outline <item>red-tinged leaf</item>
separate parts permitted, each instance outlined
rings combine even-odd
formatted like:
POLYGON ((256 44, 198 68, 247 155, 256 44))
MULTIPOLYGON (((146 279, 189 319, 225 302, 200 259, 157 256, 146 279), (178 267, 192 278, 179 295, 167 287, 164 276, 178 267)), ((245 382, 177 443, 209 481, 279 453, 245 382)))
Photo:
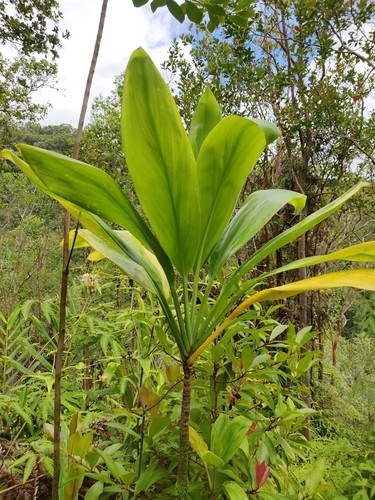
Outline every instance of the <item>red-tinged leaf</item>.
POLYGON ((270 468, 266 465, 265 461, 259 462, 257 456, 255 460, 256 482, 256 489, 260 488, 264 485, 268 478, 270 474, 270 468))

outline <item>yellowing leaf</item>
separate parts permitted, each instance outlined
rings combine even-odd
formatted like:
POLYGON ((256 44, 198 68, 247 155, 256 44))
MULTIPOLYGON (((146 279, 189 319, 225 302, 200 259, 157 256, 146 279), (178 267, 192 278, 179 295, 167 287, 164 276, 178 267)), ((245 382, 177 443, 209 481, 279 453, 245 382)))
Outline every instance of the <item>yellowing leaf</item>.
POLYGON ((203 457, 208 451, 208 447, 204 440, 202 438, 198 433, 193 427, 189 427, 189 441, 191 446, 203 461, 203 457))
POLYGON ((263 290, 252 295, 241 303, 225 320, 201 345, 189 358, 188 363, 192 365, 197 358, 210 344, 215 339, 241 314, 253 304, 267 300, 278 300, 297 295, 304 292, 344 287, 349 287, 368 290, 375 291, 375 269, 363 268, 359 269, 329 273, 309 278, 284 285, 263 290))
POLYGON ((179 365, 166 365, 166 374, 169 384, 172 385, 180 378, 181 374, 181 370, 179 365))
POLYGON ((105 259, 105 256, 101 253, 96 250, 92 250, 94 251, 91 251, 87 258, 89 261, 93 262, 97 262, 101 260, 105 259))
POLYGON ((329 254, 312 256, 298 260, 262 275, 258 278, 260 279, 290 270, 292 270, 319 264, 336 260, 343 260, 357 262, 375 262, 375 240, 362 243, 344 248, 329 254))
POLYGON ((159 397, 145 386, 141 386, 139 389, 139 395, 140 401, 144 409, 149 411, 151 421, 154 421, 157 416, 159 407, 158 400, 159 402, 159 397))

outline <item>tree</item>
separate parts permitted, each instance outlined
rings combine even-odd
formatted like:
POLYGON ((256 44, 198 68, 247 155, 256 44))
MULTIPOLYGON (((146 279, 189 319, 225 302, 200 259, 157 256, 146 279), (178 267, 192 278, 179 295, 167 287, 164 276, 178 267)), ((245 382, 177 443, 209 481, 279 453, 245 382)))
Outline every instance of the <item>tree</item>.
POLYGON ((40 119, 47 112, 47 107, 33 102, 32 96, 35 91, 47 86, 54 86, 57 72, 57 66, 55 60, 58 56, 61 38, 66 38, 69 33, 60 31, 59 22, 62 15, 57 1, 44 2, 40 0, 1 0, 0 5, 0 40, 4 46, 8 44, 16 50, 17 56, 9 59, 5 57, 3 51, 0 52, 0 143, 4 146, 9 145, 12 139, 12 133, 16 122, 40 119))
POLYGON ((185 132, 174 101, 162 77, 143 50, 139 49, 131 57, 126 74, 122 118, 122 136, 126 158, 139 200, 148 219, 148 225, 113 180, 104 172, 67 157, 25 145, 19 147, 23 160, 10 151, 3 151, 3 156, 16 163, 40 189, 61 202, 87 229, 78 231, 79 246, 89 245, 116 264, 144 287, 157 295, 168 326, 168 333, 178 348, 184 373, 180 428, 180 459, 178 477, 180 498, 188 499, 189 422, 190 416, 192 369, 198 357, 226 330, 238 321, 250 306, 261 301, 285 298, 311 290, 347 286, 375 290, 375 270, 359 269, 323 275, 256 292, 254 287, 272 275, 337 259, 353 261, 371 261, 375 259, 374 242, 363 243, 328 255, 320 255, 296 261, 259 276, 253 273, 255 266, 274 251, 299 237, 335 212, 364 185, 360 183, 340 197, 269 241, 227 276, 215 301, 211 294, 226 262, 288 202, 301 212, 306 196, 291 191, 275 190, 253 192, 231 220, 241 187, 265 147, 277 138, 279 132, 270 122, 233 116, 222 119, 220 108, 208 88, 200 100, 192 121, 189 136, 185 132), (104 218, 124 229, 111 230, 104 218), (242 280, 251 273, 251 280, 242 280))
MULTIPOLYGON (((159 7, 166 7, 176 20, 182 23, 187 19, 197 25, 206 26, 211 32, 225 21, 230 21, 235 24, 243 27, 247 25, 248 19, 255 15, 253 6, 254 0, 244 0, 233 2, 227 0, 223 0, 208 2, 202 2, 195 0, 188 0, 178 3, 174 0, 152 0, 150 4, 151 9, 154 13, 159 7)), ((134 7, 139 7, 147 4, 149 0, 133 0, 134 7)))
POLYGON ((60 46, 60 39, 68 37, 68 32, 61 32, 59 24, 62 14, 59 8, 59 1, 53 0, 46 2, 42 0, 0 0, 0 39, 3 44, 8 43, 15 47, 18 51, 26 56, 34 54, 51 54, 54 58, 58 57, 58 50, 60 46))
POLYGON ((0 142, 3 146, 10 145, 13 139, 13 134, 17 124, 26 121, 34 121, 39 119, 47 112, 48 106, 37 104, 33 101, 33 93, 43 87, 49 87, 54 85, 57 66, 49 61, 44 59, 39 59, 33 56, 28 57, 20 56, 12 60, 6 59, 0 53, 0 142))
POLYGON ((125 159, 121 144, 120 120, 123 79, 123 74, 116 77, 114 84, 114 88, 107 97, 100 96, 95 98, 91 110, 91 115, 89 123, 84 128, 81 145, 81 157, 86 163, 99 165, 123 184, 125 171, 125 159))
POLYGON ((43 126, 37 123, 27 123, 16 128, 13 140, 14 144, 21 143, 21 142, 45 149, 52 150, 63 154, 70 155, 72 151, 75 134, 75 130, 73 126, 69 124, 49 125, 43 126))

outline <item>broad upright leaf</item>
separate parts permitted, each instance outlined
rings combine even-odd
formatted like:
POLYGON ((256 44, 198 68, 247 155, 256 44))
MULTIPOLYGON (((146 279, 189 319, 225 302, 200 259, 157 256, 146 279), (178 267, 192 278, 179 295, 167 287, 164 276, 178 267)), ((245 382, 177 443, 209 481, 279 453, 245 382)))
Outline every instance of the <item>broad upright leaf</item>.
POLYGON ((197 157, 202 144, 210 131, 220 122, 222 116, 221 114, 221 110, 214 96, 209 87, 206 88, 198 103, 197 107, 192 118, 191 123, 189 137, 195 157, 197 157))
POLYGON ((138 49, 132 55, 126 71, 122 108, 122 137, 128 166, 140 202, 162 246, 178 270, 184 275, 189 272, 195 260, 198 246, 199 230, 199 212, 196 164, 190 143, 184 128, 174 100, 166 84, 152 61, 142 49, 138 49))
POLYGON ((248 175, 266 146, 265 136, 260 127, 247 119, 235 116, 230 116, 219 122, 210 132, 203 143, 197 159, 200 202, 201 212, 201 256, 199 266, 204 263, 222 234, 232 214, 241 189, 248 175))
POLYGON ((231 221, 225 232, 217 244, 211 256, 210 270, 210 274, 214 276, 231 255, 232 255, 258 233, 258 232, 285 204, 290 203, 295 207, 295 213, 299 213, 305 205, 306 196, 292 191, 282 190, 262 190, 251 194, 231 221))

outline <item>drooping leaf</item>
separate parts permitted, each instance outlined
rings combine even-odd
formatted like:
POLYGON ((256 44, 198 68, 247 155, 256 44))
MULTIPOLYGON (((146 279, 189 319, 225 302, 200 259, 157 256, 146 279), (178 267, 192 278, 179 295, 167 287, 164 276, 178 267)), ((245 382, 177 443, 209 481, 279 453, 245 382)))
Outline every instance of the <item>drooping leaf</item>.
POLYGON ((38 177, 42 180, 48 191, 107 220, 119 225, 131 231, 137 239, 147 244, 143 220, 126 197, 120 188, 110 176, 102 170, 56 153, 27 145, 21 143, 19 150, 25 160, 38 177))
POLYGON ((209 87, 206 88, 199 101, 192 118, 191 123, 189 137, 195 157, 197 157, 202 144, 209 133, 220 121, 222 116, 221 114, 221 110, 214 96, 209 87))
POLYGON ((207 24, 207 28, 211 34, 219 25, 220 23, 220 18, 215 15, 211 12, 210 14, 209 12, 209 21, 207 24))
POLYGON ((237 307, 233 313, 237 316, 250 305, 265 300, 278 300, 300 294, 308 291, 329 289, 341 287, 350 287, 367 290, 375 291, 375 269, 364 269, 359 269, 335 272, 316 276, 284 285, 260 291, 246 299, 241 305, 237 307))
POLYGON ((109 230, 113 237, 111 244, 87 230, 79 230, 80 237, 85 240, 88 244, 105 257, 112 261, 121 269, 132 278, 147 289, 155 293, 159 293, 155 286, 155 280, 158 282, 159 292, 162 290, 166 298, 169 294, 169 286, 163 270, 154 255, 144 247, 127 231, 115 231, 109 230), (137 262, 129 256, 129 250, 133 253, 138 252, 137 262), (153 279, 149 276, 151 271, 153 279))
POLYGON ((99 169, 56 153, 27 145, 20 145, 19 150, 26 161, 22 161, 19 157, 9 150, 2 151, 2 156, 16 164, 29 178, 35 184, 47 194, 63 204, 65 200, 73 210, 75 206, 75 218, 79 212, 80 208, 83 212, 92 213, 127 229, 142 243, 153 250, 170 278, 172 274, 171 266, 167 257, 147 225, 113 179, 106 173, 99 169))
MULTIPOLYGON (((91 256, 97 260, 103 256, 114 262, 117 266, 136 281, 147 289, 157 294, 161 299, 169 296, 169 283, 164 271, 156 257, 143 246, 132 234, 127 231, 112 230, 105 222, 98 217, 65 201, 60 201, 66 210, 67 210, 89 230, 79 230, 76 240, 78 240, 78 248, 87 245, 92 247, 100 254, 91 256)), ((70 247, 73 244, 74 232, 71 232, 69 236, 70 247)))
POLYGON ((230 223, 225 232, 215 247, 210 260, 210 274, 215 276, 219 270, 226 261, 231 256, 259 232, 262 227, 287 203, 292 204, 295 209, 295 213, 299 213, 304 206, 306 200, 306 196, 292 191, 284 190, 262 190, 251 194, 246 200, 240 209, 230 223))
POLYGON ((152 0, 152 1, 150 5, 151 9, 153 13, 159 8, 166 5, 167 1, 168 0, 152 0))
POLYGON ((162 246, 178 270, 184 275, 189 272, 195 260, 198 246, 199 230, 199 206, 197 192, 197 175, 196 164, 190 143, 184 128, 174 100, 165 82, 149 57, 142 49, 138 49, 132 55, 126 71, 122 110, 122 137, 128 166, 140 202, 162 246))
MULTIPOLYGON (((122 191, 106 173, 95 168, 58 155, 55 165, 48 171, 48 165, 54 163, 55 156, 48 163, 49 151, 30 149, 27 146, 26 155, 33 158, 31 162, 33 167, 21 160, 11 152, 10 159, 18 165, 41 189, 61 203, 76 219, 98 237, 95 241, 96 249, 110 258, 108 251, 117 265, 149 290, 169 295, 168 287, 165 280, 173 279, 172 269, 168 259, 150 231, 138 214, 134 211, 134 223, 139 217, 138 229, 133 223, 129 224, 132 228, 154 247, 168 274, 167 278, 155 256, 150 252, 128 232, 121 233, 128 236, 120 238, 120 234, 111 230, 107 224, 93 213, 99 213, 116 223, 124 226, 127 220, 125 211, 127 206, 131 206, 130 202, 124 197, 122 191), (121 205, 125 212, 121 213, 120 207, 113 208, 116 203, 120 203, 125 199, 125 204, 121 205), (92 195, 97 201, 95 205, 89 196, 90 185, 92 195), (65 175, 58 173, 58 166, 67 171, 65 175), (87 183, 86 190, 82 183, 86 178, 87 183), (101 198, 101 194, 105 189, 109 190, 101 198), (53 181, 52 175, 56 175, 57 181, 53 181), (106 253, 102 252, 107 244, 108 246, 106 253), (82 194, 76 192, 77 188, 81 190, 82 194), (97 202, 102 202, 100 209, 95 208, 101 204, 97 202), (41 177, 45 182, 39 179, 39 171, 41 177), (105 185, 99 185, 102 180, 105 185), (61 183, 64 187, 59 186, 60 179, 61 183), (90 209, 97 212, 90 213, 90 209), (144 269, 149 276, 145 276, 144 269), (138 266, 144 267, 143 271, 138 266), (121 250, 126 253, 123 256, 121 250), (99 243, 102 238, 103 244, 99 243)), ((78 237, 75 242, 77 248, 83 246, 82 238, 78 237)), ((22 146, 20 151, 24 152, 25 148, 22 146)), ((74 238, 73 232, 70 238, 74 238)))
POLYGON ((254 268, 260 262, 278 249, 294 241, 300 236, 308 231, 337 211, 342 207, 345 202, 355 195, 358 191, 367 186, 369 186, 369 182, 359 182, 345 193, 330 203, 308 216, 298 223, 270 240, 257 251, 236 271, 231 279, 224 285, 225 293, 216 301, 216 306, 220 307, 220 300, 227 302, 227 293, 231 293, 231 288, 237 284, 239 279, 254 268))
POLYGON ((192 354, 188 360, 189 364, 193 364, 199 355, 225 330, 232 324, 234 320, 253 304, 267 300, 279 300, 297 295, 306 292, 316 290, 321 290, 345 287, 349 287, 366 290, 375 291, 375 269, 366 269, 366 268, 329 273, 309 278, 284 285, 263 290, 252 295, 241 303, 209 337, 201 343, 200 347, 192 354))
POLYGON ((202 145, 197 160, 200 204, 201 212, 201 256, 199 266, 204 263, 220 237, 232 214, 241 189, 246 179, 265 147, 265 138, 261 128, 243 117, 231 116, 219 122, 208 135, 202 145))

